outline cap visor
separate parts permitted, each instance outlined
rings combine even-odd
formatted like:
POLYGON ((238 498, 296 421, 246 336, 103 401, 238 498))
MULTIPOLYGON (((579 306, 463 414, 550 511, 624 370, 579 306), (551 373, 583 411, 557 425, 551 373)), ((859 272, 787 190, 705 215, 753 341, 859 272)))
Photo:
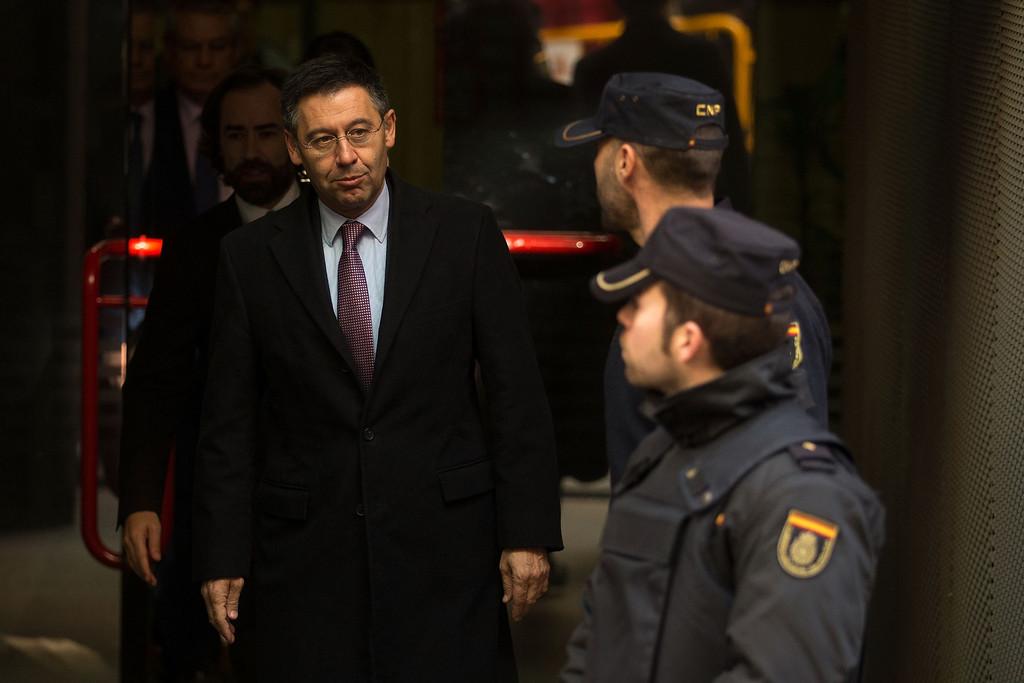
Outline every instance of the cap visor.
POLYGON ((597 140, 606 134, 598 128, 594 119, 585 119, 573 122, 563 127, 555 137, 555 144, 559 147, 568 147, 578 145, 597 140))
POLYGON ((653 273, 647 268, 635 261, 630 261, 598 273, 590 282, 591 293, 597 300, 607 303, 612 303, 624 300, 646 288, 654 279, 653 273))

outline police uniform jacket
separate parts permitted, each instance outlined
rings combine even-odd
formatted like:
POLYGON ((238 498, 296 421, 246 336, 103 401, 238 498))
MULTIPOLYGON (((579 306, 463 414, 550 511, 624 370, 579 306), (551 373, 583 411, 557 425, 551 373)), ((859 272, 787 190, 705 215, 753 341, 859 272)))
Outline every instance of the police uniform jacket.
POLYGON ((783 681, 789 683, 851 680, 856 674, 870 593, 883 537, 883 510, 875 494, 856 476, 839 440, 818 424, 797 402, 791 376, 792 348, 788 345, 730 371, 715 380, 648 406, 659 426, 638 448, 615 494, 601 541, 602 552, 584 591, 584 619, 571 638, 562 681, 783 681))
MULTIPOLYGON (((824 426, 828 426, 828 380, 832 359, 832 342, 827 319, 820 302, 806 281, 797 272, 792 280, 795 290, 792 302, 793 320, 789 333, 795 344, 793 367, 800 370, 805 379, 800 388, 800 399, 806 410, 824 426)), ((606 428, 607 458, 613 487, 620 481, 630 458, 644 437, 653 431, 655 423, 639 409, 647 395, 644 390, 630 385, 626 379, 619 338, 621 328, 616 330, 608 351, 604 371, 605 424, 606 428)), ((723 201, 716 205, 716 210, 729 210, 723 201)))

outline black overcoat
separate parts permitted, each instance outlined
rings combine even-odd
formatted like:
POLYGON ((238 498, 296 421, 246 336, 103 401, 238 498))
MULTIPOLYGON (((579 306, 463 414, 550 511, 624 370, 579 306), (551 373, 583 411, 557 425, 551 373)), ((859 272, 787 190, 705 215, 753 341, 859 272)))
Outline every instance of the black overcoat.
MULTIPOLYGON (((165 239, 140 337, 128 367, 122 395, 123 411, 119 466, 120 473, 119 524, 131 513, 143 510, 160 513, 171 447, 176 449, 176 495, 187 504, 191 505, 192 474, 208 360, 208 338, 211 323, 220 239, 243 223, 236 198, 232 195, 165 239)), ((180 520, 190 520, 190 510, 174 509, 180 520)))
POLYGON ((317 201, 313 194, 228 235, 222 243, 211 345, 211 361, 197 466, 195 521, 197 579, 244 576, 235 647, 243 648, 258 680, 495 681, 514 677, 498 564, 501 548, 561 547, 556 465, 551 424, 513 263, 489 208, 416 188, 388 172, 391 201, 385 288, 372 389, 367 395, 360 388, 328 295, 317 201), (487 401, 478 400, 477 368, 487 401))

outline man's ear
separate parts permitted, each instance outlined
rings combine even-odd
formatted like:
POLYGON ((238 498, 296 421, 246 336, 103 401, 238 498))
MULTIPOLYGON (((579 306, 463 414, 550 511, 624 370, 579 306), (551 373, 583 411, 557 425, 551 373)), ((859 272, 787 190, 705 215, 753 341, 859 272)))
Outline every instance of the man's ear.
POLYGON ((723 374, 723 370, 716 364, 710 342, 698 325, 692 321, 687 321, 676 328, 671 338, 670 349, 679 379, 678 390, 686 389, 713 380, 723 374))
POLYGON ((301 166, 303 162, 302 158, 298 150, 295 139, 290 131, 284 130, 286 146, 291 162, 297 166, 301 166))
POLYGON ((633 181, 636 173, 637 167, 640 162, 637 150, 634 146, 628 143, 621 143, 616 153, 615 160, 615 169, 617 177, 622 184, 627 185, 633 181))
POLYGON ((396 139, 397 125, 397 116, 394 109, 391 109, 384 117, 382 124, 385 128, 384 132, 386 148, 389 149, 393 148, 396 139))
POLYGON ((670 337, 669 353, 676 363, 684 366, 689 365, 699 360, 709 353, 708 341, 698 324, 691 320, 678 325, 670 337))

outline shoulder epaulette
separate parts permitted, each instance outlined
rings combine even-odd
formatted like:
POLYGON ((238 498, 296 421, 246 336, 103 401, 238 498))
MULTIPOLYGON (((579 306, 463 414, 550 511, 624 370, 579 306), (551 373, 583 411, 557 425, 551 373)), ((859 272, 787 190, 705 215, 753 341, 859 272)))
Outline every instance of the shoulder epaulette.
POLYGON ((838 466, 836 459, 830 448, 824 445, 808 441, 791 444, 787 447, 787 451, 802 471, 835 472, 838 466))

